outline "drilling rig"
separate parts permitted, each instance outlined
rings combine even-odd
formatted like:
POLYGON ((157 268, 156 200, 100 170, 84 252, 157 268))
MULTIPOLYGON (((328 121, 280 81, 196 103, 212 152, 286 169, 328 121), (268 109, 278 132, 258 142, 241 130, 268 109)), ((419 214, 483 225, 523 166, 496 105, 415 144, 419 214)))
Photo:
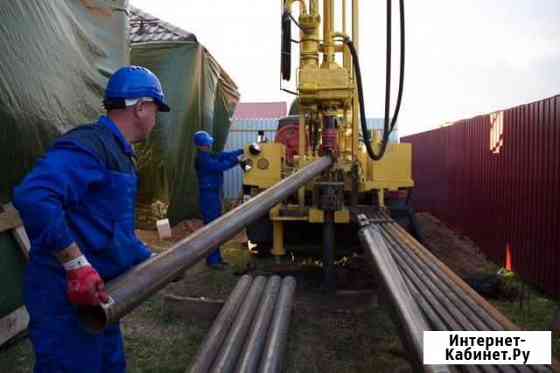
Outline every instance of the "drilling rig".
POLYGON ((289 81, 291 73, 291 46, 295 43, 299 44, 299 64, 297 71, 297 116, 291 118, 293 123, 284 123, 277 133, 285 133, 274 143, 263 143, 246 147, 243 187, 247 199, 256 195, 326 154, 334 159, 333 165, 309 183, 299 189, 295 195, 280 202, 263 218, 247 227, 249 239, 259 247, 269 249, 274 256, 286 255, 286 245, 311 244, 317 237, 322 251, 326 284, 333 287, 334 242, 343 240, 349 244, 337 250, 337 254, 343 253, 353 241, 359 246, 352 212, 359 208, 386 209, 387 192, 409 191, 414 185, 411 175, 411 144, 389 144, 389 135, 395 126, 401 101, 404 69, 404 12, 402 0, 400 4, 401 38, 401 64, 398 97, 394 114, 390 116, 391 7, 387 7, 387 61, 384 129, 382 134, 371 135, 366 125, 363 91, 358 53, 359 27, 359 1, 351 1, 351 31, 347 30, 347 2, 324 0, 321 10, 319 0, 283 0, 282 26, 281 79, 289 81), (293 41, 291 33, 292 23, 299 29, 299 41, 293 41), (335 17, 342 17, 342 29, 335 30, 335 17), (298 20, 292 14, 297 2, 299 9, 298 20))

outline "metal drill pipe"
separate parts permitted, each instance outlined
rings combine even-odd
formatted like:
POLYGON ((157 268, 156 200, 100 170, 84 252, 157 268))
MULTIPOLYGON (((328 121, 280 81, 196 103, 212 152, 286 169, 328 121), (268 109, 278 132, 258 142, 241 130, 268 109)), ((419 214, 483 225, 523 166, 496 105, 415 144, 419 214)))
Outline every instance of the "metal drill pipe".
POLYGON ((107 291, 111 299, 108 304, 92 307, 84 307, 79 310, 79 315, 82 322, 87 329, 94 332, 98 332, 123 317, 146 299, 165 286, 184 270, 192 266, 212 252, 215 248, 235 235, 244 227, 268 212, 270 208, 291 195, 304 185, 329 167, 334 162, 329 155, 318 159, 259 194, 175 244, 165 252, 151 258, 122 275, 107 284, 107 291))
MULTIPOLYGON (((410 259, 417 262, 415 268, 420 269, 421 267, 423 272, 430 277, 422 282, 427 286, 439 285, 442 291, 441 296, 437 298, 447 303, 447 309, 457 318, 465 316, 469 319, 469 324, 463 324, 463 328, 467 327, 472 330, 481 330, 479 331, 492 330, 494 326, 500 328, 501 326, 493 321, 487 314, 482 311, 477 313, 477 305, 467 295, 462 292, 460 288, 449 285, 444 273, 440 271, 432 271, 420 262, 418 256, 413 254, 416 251, 409 247, 409 249, 400 251, 410 259), (472 321, 476 327, 471 324, 472 321), (450 303, 449 299, 453 300, 450 303)), ((484 365, 482 369, 489 372, 497 372, 499 371, 511 373, 515 372, 517 367, 505 365, 499 366, 484 365)), ((395 239, 404 244, 410 244, 412 240, 406 231, 402 230, 401 234, 397 234, 395 239)), ((385 224, 387 229, 395 228, 396 223, 385 224)), ((417 246, 418 248, 427 251, 424 247, 417 246)), ((457 330, 466 330, 461 328, 456 329, 457 330)))
MULTIPOLYGON (((453 326, 453 330, 487 330, 486 325, 460 300, 458 296, 448 289, 444 287, 440 277, 423 267, 416 256, 412 253, 410 249, 404 249, 397 243, 395 249, 394 254, 399 256, 403 262, 404 271, 413 271, 418 283, 424 284, 423 289, 431 292, 432 294, 426 295, 427 299, 438 300, 458 324, 453 326)), ((387 231, 383 230, 389 237, 390 235, 387 231)))
MULTIPOLYGON (((411 251, 403 243, 403 241, 394 238, 384 229, 380 227, 380 231, 392 249, 393 257, 404 277, 413 288, 418 296, 415 298, 424 312, 430 317, 432 322, 440 325, 439 330, 475 330, 472 324, 459 312, 455 311, 453 306, 440 290, 437 296, 433 294, 428 294, 427 287, 432 291, 436 289, 431 281, 424 277, 422 281, 417 275, 421 270, 422 267, 418 260, 414 261, 409 258, 404 256, 404 252, 411 251), (448 326, 443 326, 440 317, 445 319, 448 326), (462 328, 458 323, 457 318, 464 323, 462 328), (446 304, 446 307, 439 303, 443 300, 446 304), (439 313, 439 318, 435 313, 439 313)), ((461 371, 470 372, 498 372, 497 367, 484 365, 479 367, 471 366, 464 366, 460 367, 461 371)), ((511 367, 505 369, 510 372, 511 367)))
POLYGON ((266 280, 264 276, 258 276, 253 282, 246 298, 243 303, 235 320, 215 360, 210 372, 215 373, 225 373, 232 372, 237 362, 238 357, 244 343, 244 341, 260 301, 265 286, 266 280))
POLYGON ((381 229, 382 234, 392 248, 393 257, 401 272, 417 290, 420 296, 428 302, 434 309, 439 316, 439 319, 445 321, 445 328, 440 330, 477 330, 468 320, 463 317, 456 317, 457 315, 452 314, 452 308, 449 303, 445 302, 445 305, 441 304, 441 299, 446 297, 439 289, 434 289, 434 285, 431 281, 426 279, 425 274, 422 278, 418 274, 419 270, 416 264, 409 258, 405 258, 403 253, 400 252, 399 243, 384 230, 381 229))
POLYGON ((258 371, 262 373, 276 373, 281 372, 283 365, 283 361, 286 348, 288 331, 292 308, 296 282, 293 277, 285 277, 282 281, 280 293, 275 308, 272 322, 268 334, 266 344, 258 371))
MULTIPOLYGON (((468 291, 462 292, 464 288, 465 283, 447 267, 436 258, 423 246, 415 240, 401 227, 393 221, 384 212, 378 212, 374 214, 374 219, 378 219, 384 227, 388 230, 394 229, 395 241, 401 243, 401 246, 406 248, 407 244, 409 250, 403 250, 408 253, 411 249, 417 255, 410 255, 417 260, 423 259, 418 267, 424 269, 431 266, 432 263, 439 264, 441 271, 431 268, 438 277, 436 283, 445 282, 449 285, 449 289, 458 294, 460 299, 473 308, 474 312, 488 322, 499 329, 495 330, 502 330, 502 325, 498 324, 494 318, 483 307, 486 302, 483 298, 483 304, 478 303, 476 300, 469 297, 468 291), (454 277, 459 281, 455 287, 449 277, 454 277), (431 264, 422 254, 435 259, 431 264), (448 273, 451 276, 447 277, 448 273)), ((538 367, 516 366, 505 366, 493 366, 493 369, 497 369, 504 372, 510 372, 519 371, 523 372, 533 370, 537 371, 538 367)), ((512 323, 490 305, 486 304, 500 317, 507 323, 512 323)), ((482 330, 493 330, 491 326, 482 330)), ((467 286, 467 290, 474 291, 467 286)), ((551 369, 548 366, 544 369, 551 369)), ((475 293, 479 298, 481 297, 475 293)))
MULTIPOLYGON (((471 308, 473 312, 490 326, 480 330, 507 330, 506 324, 515 325, 506 318, 483 298, 465 283, 460 278, 424 247, 415 240, 401 227, 395 223, 387 224, 388 229, 393 231, 398 238, 403 242, 407 243, 412 250, 416 253, 416 257, 421 258, 424 267, 428 267, 435 273, 437 273, 440 280, 448 285, 450 289, 458 295, 460 299, 471 308)), ((538 367, 514 366, 502 365, 504 366, 494 366, 502 372, 513 372, 517 371, 524 372, 533 370, 538 371, 538 367)), ((547 370, 551 367, 543 367, 547 370)))
MULTIPOLYGON (((450 279, 446 276, 447 272, 442 270, 440 271, 430 265, 422 255, 424 253, 431 255, 426 248, 421 245, 416 241, 403 229, 395 223, 384 224, 388 231, 392 231, 395 235, 395 240, 402 243, 403 248, 406 244, 416 246, 402 251, 409 255, 409 257, 419 261, 422 256, 423 260, 418 262, 419 264, 417 268, 421 268, 429 273, 429 268, 436 276, 433 283, 439 284, 444 293, 450 294, 455 301, 454 305, 457 306, 472 320, 477 317, 487 325, 478 328, 478 330, 503 330, 501 325, 493 318, 473 299, 465 292, 461 286, 454 286, 450 279), (464 309, 463 303, 469 307, 464 309), (452 293, 457 295, 456 297, 452 293)), ((500 365, 502 366, 483 366, 485 370, 490 369, 493 371, 512 372, 518 371, 523 372, 530 371, 530 367, 522 366, 500 365)), ((446 265, 441 264, 442 267, 446 265)), ((445 267, 451 273, 449 269, 445 267)))
POLYGON ((446 275, 453 272, 446 266, 444 268, 428 258, 429 251, 419 244, 414 242, 410 236, 404 230, 400 231, 396 223, 387 224, 387 229, 390 233, 394 234, 397 240, 405 242, 416 255, 415 256, 421 260, 422 266, 428 269, 440 279, 442 284, 445 284, 448 290, 457 295, 457 297, 461 302, 466 304, 485 324, 480 330, 493 330, 497 331, 504 330, 504 327, 491 315, 476 301, 465 291, 465 287, 469 286, 463 282, 464 286, 460 286, 446 275))
POLYGON ((471 298, 476 301, 480 308, 484 309, 493 319, 501 325, 501 329, 494 329, 497 330, 520 330, 520 328, 514 324, 491 305, 437 258, 425 248, 415 240, 405 233, 407 232, 395 223, 390 226, 402 236, 405 237, 409 245, 426 264, 432 268, 439 269, 445 276, 443 277, 448 279, 459 288, 467 295, 471 298))
MULTIPOLYGON (((434 326, 434 330, 449 330, 437 315, 435 310, 418 292, 407 277, 403 276, 411 293, 411 294, 418 303, 428 322, 434 326)), ((448 366, 449 372, 454 373, 462 372, 469 373, 477 373, 484 372, 484 370, 481 370, 479 366, 471 365, 467 365, 463 366, 448 366)))
POLYGON ((237 282, 236 286, 221 309, 210 330, 206 336, 199 350, 189 371, 191 373, 206 373, 210 368, 222 343, 230 329, 232 323, 236 316, 242 302, 244 300, 252 281, 252 277, 245 275, 237 282))
POLYGON ((280 276, 274 275, 269 278, 262 301, 256 313, 257 315, 253 323, 242 352, 239 358, 237 367, 235 371, 241 373, 256 373, 258 366, 265 344, 267 332, 270 326, 274 308, 280 290, 281 280, 280 276))
MULTIPOLYGON (((393 257, 399 268, 412 294, 429 321, 439 330, 443 331, 450 330, 475 330, 474 326, 466 319, 455 313, 452 316, 453 304, 446 303, 447 307, 441 304, 441 301, 447 299, 440 290, 437 294, 433 292, 434 284, 429 281, 421 281, 415 272, 417 264, 404 260, 403 253, 399 252, 403 247, 383 229, 379 229, 392 249, 393 257), (460 326, 457 319, 461 319, 468 327, 460 326), (430 288, 431 292, 427 290, 430 288)), ((467 365, 460 368, 464 371, 470 373, 481 372, 499 372, 495 367, 486 365, 478 366, 467 365)))
MULTIPOLYGON (((365 250, 370 253, 373 260, 374 268, 379 277, 392 306, 396 312, 404 336, 403 341, 415 356, 415 360, 417 364, 417 369, 422 369, 427 372, 434 372, 437 368, 433 366, 422 366, 423 356, 423 331, 430 330, 427 323, 424 319, 418 306, 410 294, 380 232, 378 227, 370 224, 360 229, 359 233, 359 237, 365 250)), ((448 371, 443 367, 440 371, 448 371)))

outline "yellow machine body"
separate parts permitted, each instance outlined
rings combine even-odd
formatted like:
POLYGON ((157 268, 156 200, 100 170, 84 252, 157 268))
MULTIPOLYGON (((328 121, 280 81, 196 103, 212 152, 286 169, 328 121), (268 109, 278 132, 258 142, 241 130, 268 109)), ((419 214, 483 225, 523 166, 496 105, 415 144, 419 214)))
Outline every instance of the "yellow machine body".
MULTIPOLYGON (((318 184, 331 182, 343 189, 342 198, 332 215, 336 224, 350 224, 349 202, 347 196, 355 200, 368 193, 373 196, 368 202, 384 208, 384 191, 396 191, 400 189, 413 187, 414 183, 411 176, 412 144, 389 144, 383 158, 377 161, 370 159, 361 140, 358 92, 350 53, 340 39, 348 37, 346 27, 346 1, 337 2, 341 7, 335 9, 334 0, 324 0, 321 13, 318 0, 284 0, 285 10, 292 12, 295 3, 299 4, 300 45, 300 59, 298 73, 299 135, 298 155, 291 161, 287 161, 284 145, 277 143, 261 144, 262 152, 258 155, 252 155, 246 147, 245 155, 252 168, 244 174, 244 185, 251 188, 253 194, 270 187, 283 178, 308 164, 324 154, 321 149, 325 142, 324 137, 312 148, 306 142, 315 127, 323 135, 327 122, 335 123, 336 131, 336 162, 329 172, 299 190, 296 197, 272 209, 269 217, 273 225, 273 255, 285 255, 284 240, 284 222, 300 222, 304 224, 322 224, 325 220, 325 208, 311 202, 311 197, 318 184), (343 18, 341 31, 334 31, 335 15, 343 18)), ((358 0, 352 0, 352 40, 357 49, 358 43, 358 0)), ((379 147, 379 140, 375 140, 373 147, 379 147)))
POLYGON ((269 144, 261 144, 262 153, 257 156, 251 155, 248 149, 249 145, 246 146, 244 150, 247 157, 247 163, 251 168, 244 176, 244 185, 252 186, 261 189, 265 189, 271 187, 282 179, 282 172, 284 164, 284 160, 285 148, 283 144, 279 143, 271 143, 269 144))

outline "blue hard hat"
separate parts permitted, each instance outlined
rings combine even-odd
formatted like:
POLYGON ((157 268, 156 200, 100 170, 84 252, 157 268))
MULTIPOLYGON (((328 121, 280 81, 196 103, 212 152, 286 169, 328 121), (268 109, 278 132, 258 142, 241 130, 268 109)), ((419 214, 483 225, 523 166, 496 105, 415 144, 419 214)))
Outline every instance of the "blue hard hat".
POLYGON ((104 103, 106 107, 124 107, 124 99, 136 99, 144 97, 151 97, 158 106, 160 112, 169 112, 170 108, 167 104, 166 99, 159 80, 154 73, 145 67, 131 65, 123 67, 116 71, 109 80, 105 93, 104 103))
POLYGON ((209 146, 213 144, 214 143, 214 139, 208 132, 204 131, 198 131, 194 134, 193 139, 196 146, 209 146))

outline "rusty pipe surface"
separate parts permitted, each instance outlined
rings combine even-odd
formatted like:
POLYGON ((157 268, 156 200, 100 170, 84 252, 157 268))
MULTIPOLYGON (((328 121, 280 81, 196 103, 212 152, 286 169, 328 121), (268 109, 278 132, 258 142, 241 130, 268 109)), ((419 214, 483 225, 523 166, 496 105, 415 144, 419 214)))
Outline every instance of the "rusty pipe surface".
POLYGON ((288 330, 294 298, 296 283, 294 277, 288 276, 283 279, 280 292, 274 312, 273 319, 269 330, 265 348, 263 354, 258 371, 264 373, 274 373, 281 372, 283 367, 283 362, 287 341, 288 330))
POLYGON ((258 276, 253 282, 250 290, 240 309, 238 314, 226 339, 223 343, 210 372, 215 373, 227 373, 233 371, 243 344, 260 301, 265 286, 266 280, 264 276, 258 276))
POLYGON ((243 373, 256 373, 259 361, 263 351, 267 333, 270 325, 274 309, 280 288, 281 280, 279 276, 275 275, 269 278, 262 301, 257 311, 257 315, 253 323, 242 352, 239 358, 236 372, 243 373))
POLYGON ((318 159, 232 210, 175 244, 166 251, 145 261, 107 284, 107 291, 110 297, 110 302, 106 304, 92 307, 84 307, 78 310, 79 316, 85 328, 93 332, 100 332, 108 325, 115 322, 127 314, 146 299, 162 288, 183 271, 192 266, 212 252, 215 248, 235 235, 244 227, 268 212, 270 208, 291 195, 308 182, 332 165, 333 160, 329 155, 318 159))
POLYGON ((244 300, 252 281, 252 277, 244 274, 237 283, 234 289, 223 306, 211 327, 194 359, 194 362, 190 369, 190 373, 207 373, 215 359, 218 351, 231 327, 231 325, 236 316, 242 302, 244 300))

